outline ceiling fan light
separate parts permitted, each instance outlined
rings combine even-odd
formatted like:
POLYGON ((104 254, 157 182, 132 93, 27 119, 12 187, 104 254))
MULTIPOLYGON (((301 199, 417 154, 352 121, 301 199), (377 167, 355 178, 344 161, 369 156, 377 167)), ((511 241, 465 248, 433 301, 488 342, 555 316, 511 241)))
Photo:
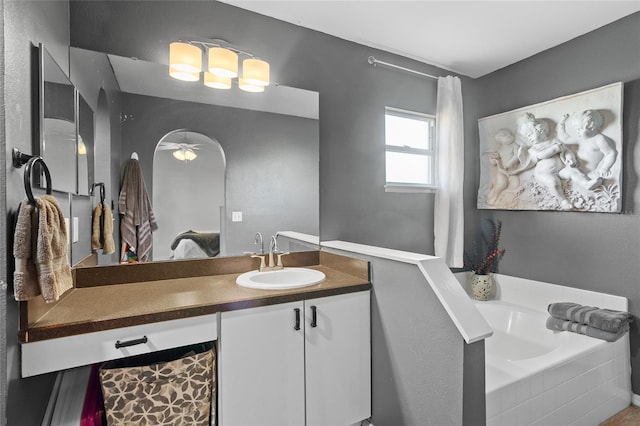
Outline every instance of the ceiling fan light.
POLYGON ((182 147, 174 151, 172 155, 177 159, 181 161, 190 161, 194 160, 197 156, 197 154, 190 148, 186 148, 182 147))
POLYGON ((231 78, 227 77, 221 77, 217 75, 213 74, 209 72, 204 72, 204 84, 205 86, 217 89, 230 89, 232 85, 231 78))
POLYGON ((259 59, 249 58, 243 61, 243 78, 246 83, 258 86, 267 86, 270 82, 270 67, 268 62, 259 59))
POLYGON ((172 42, 170 45, 169 61, 170 69, 173 68, 176 72, 199 73, 202 68, 202 52, 200 48, 191 44, 180 42, 172 42))
POLYGON ((238 55, 234 52, 232 50, 220 47, 213 47, 208 49, 208 71, 211 73, 220 77, 233 78, 238 77, 238 55))
POLYGON ((248 83, 245 79, 239 77, 238 81, 238 85, 241 90, 248 92, 256 93, 263 92, 265 87, 266 86, 252 84, 248 83))
POLYGON ((177 69, 170 65, 169 70, 169 75, 174 78, 185 81, 198 81, 200 78, 200 73, 198 72, 191 72, 181 71, 177 69))

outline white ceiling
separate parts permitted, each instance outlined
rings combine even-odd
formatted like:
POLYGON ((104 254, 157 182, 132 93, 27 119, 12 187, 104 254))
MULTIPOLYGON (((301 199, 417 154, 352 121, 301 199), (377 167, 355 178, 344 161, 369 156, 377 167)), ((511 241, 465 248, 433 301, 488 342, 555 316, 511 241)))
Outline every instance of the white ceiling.
POLYGON ((321 0, 290 0, 286 1, 258 0, 221 0, 226 3, 344 39, 391 52, 476 78, 516 62, 598 28, 640 10, 640 1, 563 1, 559 0, 543 1, 460 1, 456 0, 442 1, 417 0, 411 1, 375 1, 359 0, 343 1, 321 0))

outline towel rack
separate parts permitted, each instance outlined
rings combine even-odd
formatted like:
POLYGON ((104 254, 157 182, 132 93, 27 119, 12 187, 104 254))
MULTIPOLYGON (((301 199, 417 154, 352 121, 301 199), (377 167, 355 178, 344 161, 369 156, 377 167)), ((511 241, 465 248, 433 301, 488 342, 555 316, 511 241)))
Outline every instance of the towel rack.
POLYGON ((19 168, 26 164, 24 175, 24 183, 26 195, 28 200, 31 205, 36 205, 36 201, 33 195, 31 184, 31 173, 34 163, 40 163, 46 179, 46 194, 52 194, 52 182, 49 170, 43 158, 39 156, 24 154, 16 148, 13 148, 12 153, 12 162, 14 167, 19 168))
POLYGON ((103 205, 104 204, 105 198, 105 184, 102 182, 99 182, 92 184, 90 191, 90 196, 93 196, 95 188, 99 186, 100 188, 100 201, 103 205))

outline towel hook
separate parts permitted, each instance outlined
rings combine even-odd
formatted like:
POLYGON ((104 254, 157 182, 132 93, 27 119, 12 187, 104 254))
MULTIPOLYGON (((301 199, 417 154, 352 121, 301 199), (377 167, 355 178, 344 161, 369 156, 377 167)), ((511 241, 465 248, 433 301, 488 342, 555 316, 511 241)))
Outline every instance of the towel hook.
POLYGON ((28 200, 31 205, 36 205, 36 201, 33 195, 31 184, 31 174, 32 168, 35 163, 40 163, 45 176, 47 186, 46 187, 46 194, 52 194, 52 184, 50 172, 43 158, 39 156, 24 154, 16 148, 13 148, 12 153, 12 158, 13 166, 20 169, 25 163, 26 165, 24 175, 24 183, 26 195, 28 200))

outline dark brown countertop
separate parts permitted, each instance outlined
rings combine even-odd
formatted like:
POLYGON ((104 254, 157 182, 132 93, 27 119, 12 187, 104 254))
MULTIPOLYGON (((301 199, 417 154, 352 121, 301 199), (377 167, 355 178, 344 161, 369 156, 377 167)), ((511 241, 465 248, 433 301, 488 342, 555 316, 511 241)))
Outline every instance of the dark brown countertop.
POLYGON ((28 315, 28 323, 19 331, 19 340, 24 343, 130 326, 202 315, 347 293, 371 289, 366 262, 329 254, 320 253, 320 264, 304 266, 322 271, 327 277, 319 284, 302 288, 285 290, 261 290, 242 287, 234 282, 240 273, 231 273, 153 280, 104 285, 92 285, 71 289, 63 298, 48 309, 34 308, 28 315))

